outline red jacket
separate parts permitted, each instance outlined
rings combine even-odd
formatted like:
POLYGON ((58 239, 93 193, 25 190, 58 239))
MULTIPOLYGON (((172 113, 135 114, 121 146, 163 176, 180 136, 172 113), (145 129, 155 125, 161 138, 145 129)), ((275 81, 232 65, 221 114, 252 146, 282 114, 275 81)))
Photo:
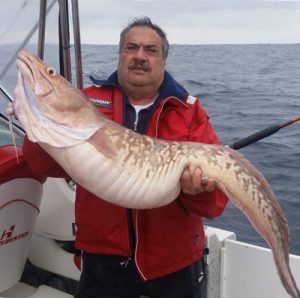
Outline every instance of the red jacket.
MULTIPOLYGON (((194 196, 181 193, 177 199, 169 205, 154 209, 132 211, 132 220, 135 237, 135 248, 134 255, 140 275, 146 280, 153 279, 174 272, 191 264, 202 257, 204 245, 204 233, 202 217, 213 218, 221 214, 227 202, 226 196, 218 189, 213 192, 194 196)), ((78 184, 76 198, 76 222, 77 228, 76 247, 82 250, 94 253, 127 256, 132 256, 130 244, 130 232, 127 215, 127 209, 110 204, 96 197, 78 184)), ((208 120, 207 115, 197 99, 188 95, 186 91, 174 81, 170 75, 166 73, 160 97, 148 122, 146 134, 150 136, 168 140, 189 141, 208 143, 218 143, 218 139, 208 120)), ((110 119, 118 123, 123 124, 124 101, 122 93, 116 85, 116 74, 105 82, 93 80, 97 84, 106 84, 101 87, 94 85, 82 90, 93 103, 110 119)), ((64 172, 38 145, 31 143, 26 137, 23 148, 24 154, 33 169, 49 176, 66 176, 64 172)))

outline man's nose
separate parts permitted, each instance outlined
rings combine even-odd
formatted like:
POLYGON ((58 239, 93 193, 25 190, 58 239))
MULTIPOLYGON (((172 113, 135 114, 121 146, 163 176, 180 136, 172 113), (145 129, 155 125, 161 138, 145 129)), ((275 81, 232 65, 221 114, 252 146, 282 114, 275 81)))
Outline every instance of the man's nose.
POLYGON ((146 58, 146 56, 145 51, 143 47, 139 47, 135 53, 135 58, 139 60, 145 60, 146 58))

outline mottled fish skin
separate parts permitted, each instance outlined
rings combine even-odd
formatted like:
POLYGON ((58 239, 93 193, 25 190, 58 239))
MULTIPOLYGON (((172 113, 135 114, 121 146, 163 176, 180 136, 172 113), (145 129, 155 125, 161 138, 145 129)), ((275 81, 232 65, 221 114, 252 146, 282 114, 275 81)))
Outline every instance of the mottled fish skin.
POLYGON ((235 206, 239 208, 248 218, 254 227, 270 246, 280 279, 289 294, 293 297, 300 297, 300 294, 289 266, 289 250, 290 242, 287 222, 284 213, 275 196, 269 184, 263 176, 245 157, 232 149, 216 146, 206 146, 201 150, 195 150, 196 157, 192 157, 192 163, 196 163, 200 155, 209 156, 210 161, 207 163, 202 163, 201 166, 206 175, 217 180, 218 185, 228 196, 235 206), (220 173, 216 174, 219 168, 220 173), (220 181, 223 185, 219 185, 220 181))
POLYGON ((175 142, 160 140, 137 134, 108 120, 75 88, 52 70, 35 56, 22 49, 18 55, 17 64, 20 73, 16 90, 15 111, 29 138, 38 143, 63 167, 74 180, 91 192, 109 202, 123 207, 143 209, 154 208, 168 204, 175 200, 180 191, 180 177, 185 167, 192 169, 201 167, 204 177, 215 179, 218 187, 224 191, 230 199, 249 219, 255 228, 268 243, 272 251, 277 270, 283 285, 289 294, 295 298, 300 298, 300 294, 289 266, 289 234, 286 218, 269 184, 260 172, 242 155, 226 146, 211 145, 187 142, 175 142))

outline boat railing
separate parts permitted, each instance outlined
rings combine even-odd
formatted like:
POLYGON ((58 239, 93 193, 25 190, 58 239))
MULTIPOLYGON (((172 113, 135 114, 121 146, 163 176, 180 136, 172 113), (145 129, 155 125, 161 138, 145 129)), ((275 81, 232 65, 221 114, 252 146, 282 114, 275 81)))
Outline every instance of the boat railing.
MULTIPOLYGON (((247 297, 254 298, 258 297, 271 298, 290 298, 282 285, 274 263, 271 250, 267 248, 237 241, 234 233, 227 231, 207 226, 205 231, 206 237, 206 242, 209 253, 207 256, 208 277, 207 298, 236 298, 247 297)), ((300 256, 290 254, 290 266, 296 281, 300 281, 300 256)))

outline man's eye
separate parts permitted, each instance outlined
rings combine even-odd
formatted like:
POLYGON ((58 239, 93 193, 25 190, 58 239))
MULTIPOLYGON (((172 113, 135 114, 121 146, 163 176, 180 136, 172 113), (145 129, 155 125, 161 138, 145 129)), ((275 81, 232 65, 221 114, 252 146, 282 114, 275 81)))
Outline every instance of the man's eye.
POLYGON ((155 49, 151 48, 146 51, 153 53, 156 53, 158 51, 155 49))
POLYGON ((158 53, 158 49, 157 48, 149 47, 151 48, 146 48, 145 51, 150 54, 157 54, 158 53))
POLYGON ((127 45, 126 50, 131 51, 135 50, 137 48, 133 46, 128 46, 127 45))

